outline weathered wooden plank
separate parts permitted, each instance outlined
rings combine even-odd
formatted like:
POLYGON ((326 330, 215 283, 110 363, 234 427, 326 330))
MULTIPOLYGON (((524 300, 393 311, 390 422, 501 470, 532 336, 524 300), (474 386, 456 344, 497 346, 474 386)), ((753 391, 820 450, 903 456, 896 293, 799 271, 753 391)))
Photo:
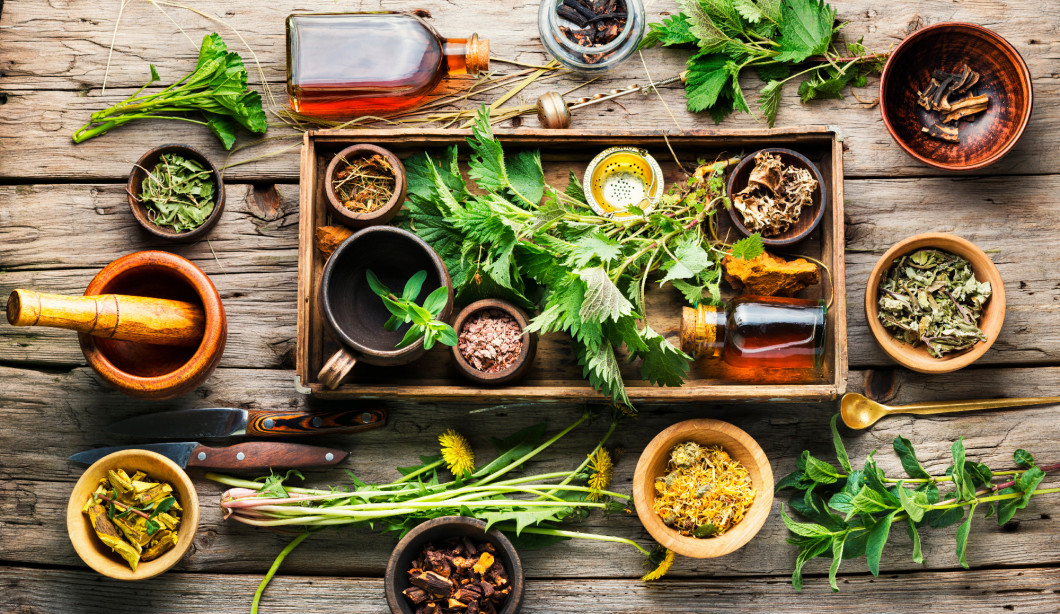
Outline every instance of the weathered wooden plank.
MULTIPOLYGON (((220 369, 197 393, 162 406, 104 389, 84 367, 64 373, 0 368, 0 407, 5 421, 0 438, 0 560, 34 564, 80 565, 61 522, 70 486, 82 470, 65 459, 84 448, 121 443, 102 429, 115 420, 159 409, 237 405, 247 407, 308 407, 310 400, 291 391, 289 371, 257 369, 220 369)), ((574 420, 581 410, 575 405, 512 406, 470 415, 466 406, 389 404, 390 420, 385 428, 350 436, 318 439, 315 443, 349 449, 353 452, 340 468, 308 475, 313 484, 342 483, 344 468, 369 481, 388 481, 396 476, 393 466, 414 463, 417 456, 435 451, 437 434, 452 426, 467 434, 483 463, 494 456, 488 440, 545 419, 553 432, 574 420)), ((956 436, 965 436, 969 456, 998 469, 1012 467, 1011 452, 1023 446, 1045 463, 1060 457, 1060 442, 1052 436, 1056 407, 1048 407, 936 417, 931 419, 891 418, 867 432, 846 434, 852 462, 861 463, 871 449, 880 449, 879 464, 890 474, 900 474, 900 465, 889 450, 892 438, 901 433, 912 440, 929 471, 941 474, 948 464, 949 448, 956 436)), ((645 406, 636 421, 622 424, 609 443, 626 451, 616 462, 614 489, 628 492, 639 453, 657 432, 677 421, 694 417, 712 417, 729 420, 748 431, 765 449, 777 478, 790 472, 803 448, 825 460, 833 457, 827 423, 834 408, 824 405, 761 404, 757 405, 645 406)), ((194 472, 203 514, 198 538, 182 569, 209 572, 264 572, 288 537, 223 521, 217 505, 222 488, 194 472)), ((971 370, 934 379, 873 373, 873 389, 895 389, 895 403, 987 395, 1016 396, 1054 394, 1060 386, 1060 368, 971 370)), ((1055 500, 1044 497, 1017 515, 1019 525, 1002 530, 994 521, 977 520, 967 554, 975 567, 1060 564, 1060 536, 1053 513, 1055 500)), ((395 538, 348 527, 308 541, 289 557, 289 570, 316 574, 380 574, 395 538)), ((640 554, 627 545, 578 540, 542 550, 525 550, 524 559, 532 577, 635 577, 642 573, 640 554)), ((788 533, 779 519, 781 496, 760 535, 734 555, 712 560, 678 559, 673 575, 789 575, 795 550, 784 541, 788 533)), ((563 438, 534 464, 534 471, 569 470, 593 447, 606 428, 602 419, 563 438)), ((578 525, 579 530, 623 536, 648 544, 648 538, 636 517, 618 515, 604 518, 597 515, 578 525)), ((952 528, 923 533, 924 553, 929 569, 956 568, 952 528)), ((897 531, 885 552, 882 567, 886 571, 922 569, 910 561, 908 537, 897 531)), ((865 373, 854 372, 850 388, 860 391, 865 373)), ((845 572, 863 572, 862 562, 846 562, 845 572)), ((813 562, 808 571, 821 573, 824 564, 813 562)), ((311 407, 338 407, 316 401, 311 407)))
MULTIPOLYGON (((588 612, 634 613, 711 611, 716 612, 778 611, 804 613, 854 613, 883 608, 888 611, 920 611, 926 607, 938 614, 1009 611, 1050 614, 1056 611, 1060 573, 1054 568, 916 573, 881 577, 860 576, 843 579, 841 593, 833 595, 823 579, 811 580, 801 593, 795 593, 783 578, 705 578, 693 580, 665 580, 652 584, 610 578, 589 580, 531 580, 527 583, 522 613, 588 612)), ((64 614, 75 610, 84 614, 109 614, 122 604, 135 603, 138 611, 164 611, 176 609, 189 614, 247 610, 259 580, 255 575, 170 573, 153 579, 130 584, 110 580, 88 572, 42 571, 34 568, 12 567, 0 569, 0 587, 10 611, 40 614, 64 614)), ((280 576, 273 580, 262 603, 262 610, 272 613, 388 613, 381 578, 298 576, 280 576)))
MULTIPOLYGON (((0 90, 7 102, 0 123, 0 142, 11 148, 22 138, 34 145, 0 159, 0 177, 61 177, 85 180, 122 177, 127 171, 126 161, 158 143, 175 141, 205 146, 212 158, 222 158, 220 149, 208 131, 175 122, 155 122, 119 130, 74 148, 68 138, 93 111, 118 102, 146 80, 148 62, 157 65, 166 82, 191 70, 201 35, 217 29, 250 63, 250 55, 223 26, 177 8, 167 9, 194 42, 187 40, 164 15, 146 2, 131 2, 124 10, 109 74, 107 94, 100 94, 118 7, 80 0, 41 3, 30 0, 7 0, 2 21, 7 28, 0 37, 0 90)), ((1060 47, 1057 24, 1041 18, 1037 5, 1021 3, 927 1, 901 0, 880 11, 870 0, 846 0, 836 6, 850 36, 864 36, 869 47, 885 51, 914 28, 939 21, 962 20, 983 24, 1006 36, 1025 57, 1032 73, 1038 104, 1022 143, 1004 160, 991 168, 991 173, 1043 173, 1055 170, 1059 154, 1046 143, 1060 126, 1060 107, 1048 103, 1060 90, 1060 76, 1052 67, 1060 47)), ((916 163, 891 142, 876 109, 867 109, 853 99, 798 104, 794 86, 786 88, 779 120, 782 125, 839 124, 847 136, 849 176, 937 175, 937 171, 916 163)), ((474 23, 474 10, 437 0, 418 3, 434 14, 433 24, 444 35, 461 36, 474 29, 491 40, 493 56, 534 63, 547 60, 535 32, 537 2, 521 2, 491 14, 487 30, 474 23)), ((222 11, 209 3, 193 2, 194 6, 216 13, 242 31, 254 49, 277 98, 283 103, 284 53, 283 17, 306 7, 290 2, 275 3, 266 9, 251 0, 227 3, 222 11)), ((579 126, 626 128, 675 126, 669 112, 655 96, 630 96, 620 102, 579 111, 575 119, 579 126)), ((296 178, 298 166, 295 152, 231 170, 231 176, 242 179, 296 178)), ((634 57, 576 96, 645 81, 644 66, 634 57)), ((689 52, 657 49, 643 52, 656 80, 679 73, 689 52)), ((686 113, 680 87, 662 88, 664 99, 683 130, 712 123, 708 117, 686 113)), ((577 76, 533 85, 512 101, 528 103, 547 90, 563 91, 584 81, 577 76)), ((677 10, 672 0, 651 5, 647 14, 652 21, 677 10)), ((754 117, 743 115, 725 120, 725 127, 750 127, 759 125, 754 117)), ((875 97, 875 78, 857 94, 867 100, 875 97)), ((761 84, 750 76, 744 86, 750 92, 761 84)), ((495 63, 494 69, 507 73, 517 68, 495 63)), ((404 9, 406 4, 389 3, 383 8, 404 9)), ((536 126, 536 119, 525 118, 522 123, 536 126)), ((255 70, 251 82, 260 83, 255 70)))

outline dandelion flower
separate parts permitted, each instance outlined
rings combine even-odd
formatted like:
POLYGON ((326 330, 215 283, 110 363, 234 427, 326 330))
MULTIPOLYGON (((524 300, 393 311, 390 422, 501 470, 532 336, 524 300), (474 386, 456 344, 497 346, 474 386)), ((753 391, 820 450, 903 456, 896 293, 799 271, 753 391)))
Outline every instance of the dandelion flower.
POLYGON ((604 447, 598 447, 590 456, 589 467, 592 472, 588 480, 588 486, 594 490, 588 496, 589 500, 593 501, 597 501, 602 497, 598 491, 604 490, 610 485, 613 475, 613 461, 609 452, 604 447))
POLYGON ((656 580, 664 576, 671 568, 675 560, 675 554, 672 550, 666 549, 665 551, 665 555, 662 560, 656 568, 645 575, 641 579, 646 582, 656 580))
POLYGON ((457 477, 472 474, 475 467, 473 450, 465 437, 452 429, 447 429, 439 438, 443 460, 452 474, 457 477))

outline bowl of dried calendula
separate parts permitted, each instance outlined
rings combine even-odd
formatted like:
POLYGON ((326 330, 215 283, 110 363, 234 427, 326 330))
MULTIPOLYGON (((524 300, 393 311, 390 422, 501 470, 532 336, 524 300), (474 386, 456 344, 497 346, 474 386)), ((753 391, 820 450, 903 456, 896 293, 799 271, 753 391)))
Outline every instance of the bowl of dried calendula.
POLYGON ((737 230, 746 236, 756 233, 760 235, 764 245, 776 247, 791 245, 808 237, 820 225, 828 200, 828 194, 824 179, 818 167, 802 154, 786 148, 767 148, 749 155, 739 162, 730 174, 726 188, 733 205, 729 209, 731 219, 737 230))

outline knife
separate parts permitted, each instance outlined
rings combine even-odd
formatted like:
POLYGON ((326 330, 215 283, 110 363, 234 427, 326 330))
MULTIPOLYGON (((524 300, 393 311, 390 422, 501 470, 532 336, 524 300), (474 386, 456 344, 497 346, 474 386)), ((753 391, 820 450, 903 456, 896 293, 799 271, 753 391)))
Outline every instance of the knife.
POLYGON ((158 439, 193 439, 244 436, 276 437, 352 433, 384 426, 386 422, 386 412, 380 409, 364 410, 343 410, 311 413, 299 411, 241 409, 235 408, 202 408, 170 411, 136 416, 110 425, 106 430, 111 434, 158 439))
POLYGON ((90 449, 73 455, 69 458, 76 462, 88 465, 114 452, 130 449, 139 449, 153 451, 168 457, 182 467, 194 467, 240 471, 262 471, 272 468, 304 468, 334 465, 346 458, 348 452, 340 450, 302 444, 275 442, 247 442, 224 447, 208 447, 195 442, 178 442, 120 446, 90 449))

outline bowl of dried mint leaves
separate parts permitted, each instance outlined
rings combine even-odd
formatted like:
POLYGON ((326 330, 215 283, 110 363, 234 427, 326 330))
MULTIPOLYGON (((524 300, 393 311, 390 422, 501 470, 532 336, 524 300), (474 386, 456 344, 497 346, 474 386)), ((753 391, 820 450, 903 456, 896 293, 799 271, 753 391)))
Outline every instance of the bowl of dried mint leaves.
POLYGON ((732 202, 729 212, 734 226, 743 235, 759 234, 764 245, 775 247, 792 245, 808 237, 820 225, 828 200, 828 194, 823 177, 818 167, 802 154, 786 148, 769 148, 757 151, 741 160, 730 174, 727 184, 727 192, 732 202))
POLYGON ((914 236, 900 242, 887 251, 872 270, 866 289, 865 304, 867 320, 876 340, 888 356, 907 368, 924 373, 947 373, 963 368, 981 357, 996 340, 1002 327, 1006 310, 1004 286, 996 266, 980 248, 965 239, 946 233, 929 233, 914 236))
POLYGON ((197 149, 186 145, 168 144, 148 150, 134 165, 126 189, 132 213, 140 225, 153 236, 175 242, 188 242, 200 239, 216 225, 224 208, 225 199, 222 179, 219 170, 197 149))

